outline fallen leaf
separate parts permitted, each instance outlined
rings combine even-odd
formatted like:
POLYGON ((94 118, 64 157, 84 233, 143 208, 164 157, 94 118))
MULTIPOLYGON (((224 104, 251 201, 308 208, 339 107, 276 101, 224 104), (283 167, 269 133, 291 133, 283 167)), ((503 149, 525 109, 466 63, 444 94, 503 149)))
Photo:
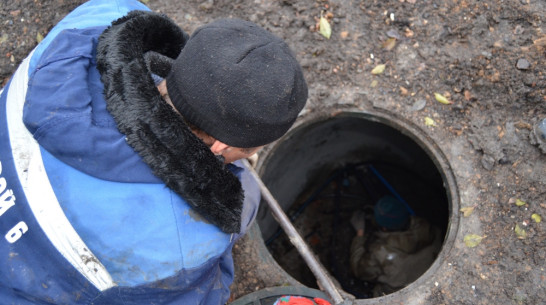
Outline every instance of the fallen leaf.
POLYGON ((414 111, 418 111, 423 109, 426 105, 426 100, 424 99, 419 99, 412 105, 411 110, 414 111))
POLYGON ((517 223, 514 230, 516 234, 519 239, 525 239, 527 235, 526 231, 519 226, 517 223))
POLYGON ((404 96, 408 95, 408 89, 404 88, 406 87, 400 86, 401 95, 404 96))
POLYGON ((504 130, 500 129, 502 130, 500 130, 498 135, 499 139, 502 139, 503 138, 505 134, 504 130))
POLYGON ((536 223, 540 223, 541 221, 541 216, 539 214, 534 213, 534 215, 533 213, 531 217, 536 223))
POLYGON ((37 43, 40 43, 43 39, 44 38, 42 34, 39 32, 38 31, 36 38, 37 43))
POLYGON ((460 212, 463 212, 463 216, 465 217, 469 217, 472 213, 475 207, 464 207, 460 209, 460 212))
POLYGON ((325 17, 321 16, 320 18, 319 25, 319 31, 321 35, 328 39, 331 37, 331 27, 328 21, 325 17))
POLYGON ((465 89, 464 94, 465 100, 470 101, 472 97, 472 95, 470 91, 466 90, 465 89))
POLYGON ((376 87, 378 85, 378 81, 377 80, 373 80, 370 85, 372 88, 376 87))
POLYGON ((340 34, 341 38, 343 38, 343 39, 347 38, 349 34, 348 31, 342 31, 340 34))
POLYGON ((546 47, 546 35, 544 35, 544 36, 540 38, 533 41, 534 45, 538 47, 540 49, 542 49, 546 47))
POLYGON ((532 130, 532 125, 528 123, 519 121, 520 122, 518 122, 513 125, 517 128, 523 129, 532 130))
POLYGON ((384 64, 380 64, 376 66, 376 67, 370 72, 375 75, 382 74, 384 71, 386 67, 386 65, 384 64))
POLYGON ((515 202, 516 206, 521 206, 526 205, 526 202, 525 202, 521 200, 516 198, 514 204, 515 202))
POLYGON ((479 245, 484 237, 474 234, 467 234, 464 238, 465 245, 470 248, 477 247, 475 246, 479 245))
POLYGON ((425 116, 425 125, 428 126, 434 126, 436 125, 435 121, 431 118, 427 116, 426 118, 425 116))
POLYGON ((439 93, 434 93, 435 99, 439 102, 443 104, 450 105, 448 104, 452 104, 453 103, 446 98, 446 97, 439 93))
POLYGON ((388 39, 382 44, 382 47, 387 50, 391 50, 395 47, 396 43, 396 38, 392 38, 392 37, 388 39))

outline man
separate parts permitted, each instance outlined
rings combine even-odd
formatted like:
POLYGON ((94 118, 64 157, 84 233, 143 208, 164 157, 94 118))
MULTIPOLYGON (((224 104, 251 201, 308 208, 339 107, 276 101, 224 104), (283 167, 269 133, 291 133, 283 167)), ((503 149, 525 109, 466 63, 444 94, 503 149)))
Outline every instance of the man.
POLYGON ((374 219, 380 230, 372 236, 365 237, 365 214, 361 211, 357 211, 350 220, 357 233, 353 239, 350 251, 350 257, 351 269, 355 277, 375 284, 372 296, 377 297, 397 291, 414 281, 430 267, 440 250, 442 241, 439 229, 431 225, 424 219, 410 215, 406 207, 402 202, 391 196, 386 196, 379 199, 374 208, 374 219))
POLYGON ((229 287, 233 279, 232 246, 254 219, 260 197, 257 187, 237 160, 251 156, 261 147, 279 138, 291 127, 307 98, 307 87, 300 67, 285 42, 255 24, 239 20, 220 20, 199 28, 190 37, 165 16, 151 12, 141 3, 131 0, 92 0, 77 8, 60 22, 21 65, 0 96, 0 292, 2 304, 225 304, 229 297, 229 287))

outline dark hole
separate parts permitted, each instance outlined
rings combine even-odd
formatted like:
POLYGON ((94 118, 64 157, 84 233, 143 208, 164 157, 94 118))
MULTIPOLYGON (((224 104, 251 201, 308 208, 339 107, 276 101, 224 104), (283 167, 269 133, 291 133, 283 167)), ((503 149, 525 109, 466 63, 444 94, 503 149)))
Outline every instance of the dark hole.
MULTIPOLYGON (((427 152, 411 137, 388 125, 362 116, 344 115, 298 127, 269 152, 262 168, 262 178, 303 237, 323 264, 345 290, 359 298, 369 298, 373 296, 372 291, 376 283, 363 281, 354 277, 350 269, 349 252, 355 232, 350 223, 350 218, 356 210, 364 210, 366 214, 366 234, 371 236, 379 229, 373 219, 373 207, 378 199, 386 195, 399 196, 417 216, 424 218, 441 230, 441 237, 446 235, 449 213, 449 204, 442 176, 427 152)), ((316 279, 268 211, 266 204, 262 203, 258 221, 268 249, 281 267, 297 280, 310 287, 317 288, 316 279)))

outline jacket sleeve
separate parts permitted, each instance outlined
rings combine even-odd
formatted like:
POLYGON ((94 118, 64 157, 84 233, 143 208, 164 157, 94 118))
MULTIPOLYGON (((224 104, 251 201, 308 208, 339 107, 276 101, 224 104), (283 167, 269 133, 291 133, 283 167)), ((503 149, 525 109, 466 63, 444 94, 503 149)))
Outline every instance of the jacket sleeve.
POLYGON ((95 54, 97 40, 104 27, 95 27, 82 30, 64 30, 55 38, 44 52, 30 76, 24 111, 23 120, 26 126, 40 145, 57 158, 75 168, 93 176, 110 181, 131 182, 159 182, 147 166, 125 141, 125 137, 117 130, 114 120, 107 111, 103 96, 103 86, 100 80, 100 75, 96 69, 95 54), (149 181, 135 181, 133 177, 151 177, 149 181))
POLYGON ((355 277, 365 281, 373 281, 377 279, 382 273, 381 267, 379 263, 373 256, 371 253, 367 252, 365 246, 364 247, 366 237, 362 236, 355 236, 352 242, 350 252, 350 259, 351 269, 355 277))

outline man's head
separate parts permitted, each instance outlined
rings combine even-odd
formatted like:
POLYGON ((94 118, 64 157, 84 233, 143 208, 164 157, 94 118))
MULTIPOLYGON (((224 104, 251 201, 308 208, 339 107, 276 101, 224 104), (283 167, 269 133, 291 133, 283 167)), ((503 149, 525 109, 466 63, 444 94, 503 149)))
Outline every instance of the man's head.
MULTIPOLYGON (((246 148, 233 147, 218 140, 205 132, 200 128, 187 121, 186 123, 193 133, 207 145, 215 155, 222 156, 226 164, 244 158, 248 158, 256 153, 263 146, 246 148)), ((173 109, 175 111, 180 114, 174 105, 168 93, 166 85, 166 81, 161 81, 157 87, 164 101, 168 103, 173 109)))
POLYGON ((378 225, 390 231, 402 230, 406 228, 408 224, 410 219, 410 215, 408 210, 404 204, 395 198, 391 196, 384 196, 377 202, 374 209, 374 213, 375 219, 378 225))
POLYGON ((243 156, 279 138, 292 126, 307 99, 307 87, 301 67, 284 41, 253 23, 235 19, 224 19, 206 25, 196 30, 188 41, 173 64, 170 72, 166 79, 166 86, 174 108, 191 124, 196 126, 219 143, 210 146, 214 153, 223 155, 227 160, 243 156), (239 148, 235 153, 232 148, 239 148))

